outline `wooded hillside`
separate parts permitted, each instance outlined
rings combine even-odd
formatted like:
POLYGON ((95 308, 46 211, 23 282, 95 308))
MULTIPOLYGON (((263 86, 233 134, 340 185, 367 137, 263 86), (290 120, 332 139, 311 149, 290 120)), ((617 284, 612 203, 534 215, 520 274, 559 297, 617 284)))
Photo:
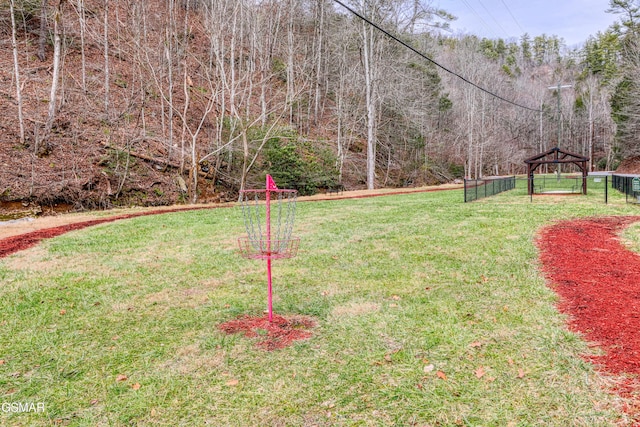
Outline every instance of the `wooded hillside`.
POLYGON ((580 49, 568 50, 555 35, 526 35, 518 40, 489 40, 467 35, 452 35, 445 31, 450 15, 418 0, 370 0, 363 10, 359 1, 344 3, 433 61, 427 60, 366 23, 332 0, 150 0, 142 2, 109 0, 1 0, 0 7, 2 50, 0 57, 0 202, 18 201, 47 206, 63 203, 78 208, 104 208, 121 204, 163 204, 234 199, 241 188, 260 186, 265 173, 271 173, 279 184, 308 194, 343 183, 348 188, 400 187, 443 182, 457 178, 521 173, 525 158, 555 146, 590 157, 593 169, 611 169, 620 155, 636 154, 637 66, 635 2, 616 1, 611 11, 626 17, 620 25, 594 36, 580 49), (561 84, 570 88, 549 89, 561 84))

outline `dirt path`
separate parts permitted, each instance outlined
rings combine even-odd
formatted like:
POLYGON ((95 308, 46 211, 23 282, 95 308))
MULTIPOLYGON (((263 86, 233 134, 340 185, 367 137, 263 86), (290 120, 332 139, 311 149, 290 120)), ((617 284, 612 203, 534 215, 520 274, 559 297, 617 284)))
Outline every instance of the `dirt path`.
POLYGON ((543 270, 551 287, 560 297, 559 309, 569 315, 569 327, 601 348, 604 354, 588 358, 604 372, 615 375, 622 379, 617 391, 624 397, 631 399, 626 412, 640 420, 640 256, 626 248, 617 236, 623 228, 640 220, 640 216, 608 217, 562 222, 542 230, 537 241, 543 270))

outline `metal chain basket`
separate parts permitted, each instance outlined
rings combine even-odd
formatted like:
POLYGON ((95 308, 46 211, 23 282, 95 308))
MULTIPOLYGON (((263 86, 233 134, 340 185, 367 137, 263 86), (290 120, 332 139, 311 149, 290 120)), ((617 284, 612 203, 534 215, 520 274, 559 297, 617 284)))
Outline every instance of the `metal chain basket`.
POLYGON ((251 259, 280 259, 296 257, 299 245, 299 238, 291 236, 295 219, 295 214, 297 194, 297 190, 278 189, 266 190, 242 190, 240 196, 240 201, 247 235, 239 238, 238 243, 240 252, 243 257, 251 259))

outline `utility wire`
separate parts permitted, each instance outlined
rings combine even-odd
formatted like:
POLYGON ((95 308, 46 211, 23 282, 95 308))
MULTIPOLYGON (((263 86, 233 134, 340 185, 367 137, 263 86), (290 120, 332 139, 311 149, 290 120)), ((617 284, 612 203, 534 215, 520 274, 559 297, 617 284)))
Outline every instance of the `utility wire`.
POLYGON ((493 21, 502 31, 509 38, 509 34, 496 19, 491 12, 487 8, 482 1, 483 0, 478 0, 478 1, 480 5, 485 11, 488 15, 493 21))
POLYGON ((542 112, 542 110, 528 107, 507 99, 484 88, 440 64, 435 61, 398 38, 363 16, 339 0, 332 0, 365 22, 383 33, 390 38, 394 40, 413 52, 450 74, 455 76, 470 85, 496 98, 513 105, 530 111, 538 112, 542 112))
POLYGON ((504 0, 501 0, 502 4, 504 5, 506 9, 522 32, 522 33, 526 33, 526 32, 520 24, 513 14, 511 10, 507 4, 504 0))
POLYGON ((496 34, 493 30, 493 29, 483 18, 471 5, 467 0, 462 0, 462 2, 476 17, 484 26, 487 30, 495 36, 496 36, 496 34))

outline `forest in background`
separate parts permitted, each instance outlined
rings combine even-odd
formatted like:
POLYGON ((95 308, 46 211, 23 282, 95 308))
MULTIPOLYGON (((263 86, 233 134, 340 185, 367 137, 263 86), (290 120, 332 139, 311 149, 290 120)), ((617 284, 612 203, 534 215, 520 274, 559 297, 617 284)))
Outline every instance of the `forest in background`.
POLYGON ((446 31, 452 16, 420 0, 381 0, 343 1, 346 5, 431 60, 423 58, 360 19, 333 0, 149 0, 144 2, 107 0, 0 0, 0 79, 0 203, 92 209, 131 204, 151 205, 235 200, 240 189, 262 187, 265 173, 271 173, 279 185, 307 194, 342 185, 349 189, 418 186, 466 178, 523 173, 526 158, 556 146, 590 158, 590 170, 612 170, 622 159, 640 154, 638 141, 640 48, 638 41, 639 1, 611 0, 609 12, 620 16, 619 23, 590 37, 581 47, 570 49, 555 35, 523 35, 519 40, 489 39, 446 31))

